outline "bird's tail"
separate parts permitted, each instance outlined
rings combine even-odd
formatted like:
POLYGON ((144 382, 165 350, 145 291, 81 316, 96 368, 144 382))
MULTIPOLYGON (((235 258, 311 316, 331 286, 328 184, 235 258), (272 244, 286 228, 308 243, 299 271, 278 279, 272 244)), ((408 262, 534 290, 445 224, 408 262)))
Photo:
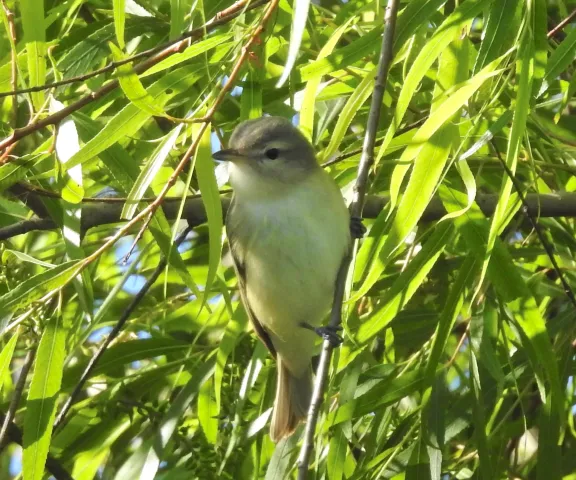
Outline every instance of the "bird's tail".
POLYGON ((276 396, 270 429, 270 436, 273 442, 277 442, 283 438, 292 434, 301 420, 305 419, 306 417, 312 394, 312 371, 311 367, 300 377, 294 376, 288 369, 278 354, 277 361, 277 368, 278 374, 276 396))

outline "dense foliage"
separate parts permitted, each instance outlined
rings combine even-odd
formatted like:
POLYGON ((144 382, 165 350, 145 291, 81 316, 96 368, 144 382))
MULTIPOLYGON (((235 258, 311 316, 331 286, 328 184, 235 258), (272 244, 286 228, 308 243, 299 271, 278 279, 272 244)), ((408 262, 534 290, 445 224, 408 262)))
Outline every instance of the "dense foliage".
MULTIPOLYGON (((294 474, 301 432, 275 446, 266 431, 276 385, 273 361, 251 331, 239 301, 233 271, 220 255, 226 250, 219 190, 227 189, 225 176, 210 158, 240 120, 271 114, 294 118, 348 198, 355 180, 380 50, 385 4, 382 0, 259 1, 145 0, 0 0, 0 93, 64 81, 50 88, 0 98, 0 413, 14 415, 0 454, 0 479, 23 473, 24 480, 69 474, 75 479, 287 478, 294 474), (123 316, 128 321, 106 349, 84 384, 79 381, 88 362, 123 316), (187 223, 195 228, 176 248, 173 243, 187 223), (76 386, 79 391, 63 420, 59 415, 76 386), (142 297, 136 295, 156 272, 158 277, 142 297)), ((368 232, 355 254, 344 318, 344 344, 334 355, 311 466, 317 478, 467 479, 537 478, 543 480, 576 478, 575 382, 576 290, 576 188, 575 19, 575 0, 403 0, 395 31, 394 60, 387 81, 369 190, 372 207, 365 222, 368 232), (375 195, 387 199, 381 211, 375 195)))

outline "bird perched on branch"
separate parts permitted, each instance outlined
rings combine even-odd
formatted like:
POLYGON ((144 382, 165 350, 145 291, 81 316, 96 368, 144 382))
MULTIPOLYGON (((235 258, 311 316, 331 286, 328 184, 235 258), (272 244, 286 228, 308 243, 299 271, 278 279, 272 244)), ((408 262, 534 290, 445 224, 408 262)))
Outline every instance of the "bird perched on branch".
POLYGON ((320 326, 331 305, 338 271, 351 246, 350 217, 340 190, 330 176, 319 166, 312 146, 298 129, 287 120, 279 117, 265 117, 246 121, 237 126, 230 139, 229 148, 212 154, 215 159, 229 161, 229 181, 235 193, 226 220, 226 227, 243 302, 256 332, 276 359, 278 375, 275 404, 271 422, 270 435, 275 442, 293 433, 299 422, 306 417, 312 393, 312 374, 311 359, 315 352, 316 334, 337 336, 336 332, 320 326))

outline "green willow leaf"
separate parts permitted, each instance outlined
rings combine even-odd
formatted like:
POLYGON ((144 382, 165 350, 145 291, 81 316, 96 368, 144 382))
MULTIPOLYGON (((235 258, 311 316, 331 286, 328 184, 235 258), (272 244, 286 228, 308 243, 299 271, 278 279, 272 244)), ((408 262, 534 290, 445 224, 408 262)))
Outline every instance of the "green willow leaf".
POLYGON ((186 14, 185 8, 187 3, 183 0, 170 0, 170 30, 169 39, 172 40, 178 37, 182 34, 185 14, 186 14))
POLYGON ((198 400, 197 404, 198 410, 198 418, 204 434, 208 442, 215 445, 217 441, 219 418, 217 404, 213 396, 214 388, 214 378, 212 377, 205 382, 201 387, 198 393, 198 400))
POLYGON ((344 469, 348 451, 348 447, 347 440, 341 427, 336 427, 336 434, 330 439, 328 457, 326 462, 327 466, 328 478, 331 480, 341 480, 344 475, 344 469))
MULTIPOLYGON (((530 108, 530 95, 532 90, 534 57, 534 42, 529 30, 524 32, 518 56, 518 89, 511 130, 508 139, 508 143, 505 160, 510 171, 515 174, 522 140, 525 132, 526 124, 530 108)), ((511 179, 504 172, 497 204, 492 218, 489 235, 486 247, 486 254, 478 286, 479 289, 485 275, 494 244, 499 231, 506 225, 504 221, 513 185, 511 179)))
POLYGON ((16 333, 11 336, 9 341, 2 349, 0 353, 0 393, 6 385, 8 377, 8 382, 11 382, 10 373, 10 365, 12 358, 17 342, 19 338, 19 333, 17 330, 16 333))
POLYGON ((139 202, 145 194, 156 175, 164 163, 175 144, 184 124, 180 124, 164 137, 152 154, 147 162, 143 167, 128 195, 121 214, 121 218, 129 220, 134 216, 139 202))
POLYGON ((32 277, 0 297, 0 312, 13 312, 31 305, 31 303, 41 299, 46 294, 61 287, 66 284, 77 274, 78 266, 77 262, 72 261, 64 263, 32 277))
POLYGON ((117 41, 119 46, 121 50, 125 48, 125 0, 113 0, 114 27, 117 41))
POLYGON ((520 0, 499 0, 492 2, 486 25, 474 68, 474 72, 478 72, 495 59, 510 45, 510 41, 512 37, 518 34, 519 26, 521 18, 521 12, 524 2, 520 0))
MULTIPOLYGON (((558 367, 546 327, 546 323, 536 301, 519 271, 518 267, 514 263, 510 253, 499 238, 497 237, 487 269, 487 277, 493 285, 497 294, 507 306, 523 334, 521 341, 539 382, 538 383, 543 400, 547 397, 544 374, 547 377, 551 396, 555 409, 562 410, 564 396, 561 388, 558 367)), ((488 240, 490 225, 477 205, 473 204, 468 213, 454 220, 458 229, 462 234, 471 253, 475 258, 484 262, 485 246, 488 240)), ((463 195, 451 189, 441 188, 440 194, 448 212, 460 208, 466 203, 463 195)))
POLYGON ((454 324, 462 308, 466 292, 471 289, 475 280, 480 264, 477 258, 470 256, 465 259, 458 272, 458 275, 451 286, 450 291, 442 312, 440 313, 438 326, 433 340, 432 347, 425 370, 425 376, 427 385, 432 385, 438 365, 440 365, 442 356, 454 324))
POLYGON ((322 153, 321 157, 321 161, 329 159, 337 150, 352 121, 362 105, 363 105, 373 92, 376 67, 366 74, 362 80, 347 101, 338 118, 336 125, 333 129, 329 144, 322 153))
MULTIPOLYGON (((65 167, 69 169, 76 165, 90 161, 102 152, 123 138, 135 135, 152 116, 150 112, 144 111, 132 104, 125 106, 122 110, 106 123, 105 127, 87 143, 67 162, 65 167)), ((152 97, 156 106, 163 107, 171 98, 194 85, 201 75, 197 70, 184 67, 164 76, 148 88, 148 92, 152 97)))
MULTIPOLYGON (((22 0, 19 4, 22 17, 22 26, 24 33, 24 41, 26 45, 29 87, 44 85, 46 78, 46 29, 44 4, 44 0, 22 0)), ((35 108, 40 109, 45 99, 44 91, 30 93, 35 108)))
POLYGON ((34 264, 47 268, 51 268, 55 267, 55 265, 38 259, 27 254, 16 250, 5 249, 3 252, 1 257, 2 263, 9 264, 14 261, 14 265, 18 261, 28 262, 34 264))
MULTIPOLYGON (((135 362, 153 358, 164 355, 172 355, 189 349, 188 343, 169 338, 145 338, 143 339, 133 340, 120 343, 112 346, 105 350, 100 360, 92 372, 92 376, 105 375, 113 375, 119 371, 119 367, 135 362)), ((76 364, 67 368, 65 377, 62 386, 64 390, 68 390, 74 386, 80 378, 88 363, 89 359, 83 359, 76 364)))
POLYGON ((177 248, 175 248, 172 238, 173 237, 170 225, 161 209, 158 209, 151 220, 149 228, 155 240, 163 254, 168 260, 168 265, 174 268, 184 283, 190 290, 196 298, 202 298, 202 294, 192 277, 177 248))
POLYGON ((488 4, 490 0, 472 0, 461 3, 445 20, 439 27, 431 39, 425 45, 411 67, 409 73, 404 82, 399 97, 397 101, 393 119, 387 131, 383 142, 380 147, 375 161, 378 164, 384 155, 389 144, 400 125, 421 81, 435 61, 461 31, 469 28, 477 14, 488 4))
POLYGON ((574 53, 576 49, 576 29, 572 29, 548 59, 546 70, 541 89, 540 90, 538 96, 540 96, 549 88, 549 84, 557 79, 557 78, 568 66, 574 62, 574 53))
MULTIPOLYGON (((166 116, 164 110, 156 104, 155 99, 150 95, 141 82, 138 76, 134 72, 130 63, 118 66, 116 70, 120 86, 128 99, 135 105, 143 111, 148 113, 152 116, 166 116)), ((120 61, 126 58, 122 51, 115 45, 109 41, 109 46, 115 61, 120 61)))
POLYGON ((37 351, 34 370, 27 397, 23 431, 23 472, 25 480, 41 480, 44 476, 44 468, 49 449, 58 396, 60 389, 66 351, 65 345, 66 335, 66 330, 62 324, 62 318, 55 314, 45 328, 37 351))
POLYGON ((202 200, 206 211, 209 233, 209 250, 208 271, 202 305, 206 302, 209 294, 214 282, 220 262, 222 246, 223 216, 219 190, 215 174, 214 164, 211 153, 210 128, 205 128, 203 134, 195 154, 195 168, 198 179, 202 200))
MULTIPOLYGON (((452 128, 442 128, 451 118, 480 87, 485 81, 498 73, 497 67, 502 57, 489 65, 481 72, 466 82, 452 94, 446 94, 445 99, 438 102, 438 106, 414 136, 411 143, 400 157, 400 165, 405 164, 415 158, 413 171, 395 216, 388 236, 377 252, 377 256, 371 264, 366 278, 354 298, 364 295, 379 278, 392 254, 401 244, 416 225, 429 202, 448 159, 455 133, 452 128)), ((391 191, 391 198, 394 198, 394 191, 398 194, 400 181, 392 177, 392 186, 396 185, 395 190, 391 191)), ((404 173, 400 170, 400 176, 404 173)))
MULTIPOLYGON (((316 99, 322 76, 316 76, 308 81, 304 90, 302 105, 300 111, 299 127, 309 139, 314 138, 314 120, 316 99)), ((348 29, 353 18, 351 18, 335 30, 318 54, 317 60, 321 60, 332 53, 342 36, 348 29)))
POLYGON ((387 292, 385 297, 373 312, 369 320, 362 323, 359 327, 355 339, 360 343, 366 342, 388 325, 409 301, 421 285, 449 241, 453 232, 453 226, 447 221, 437 226, 431 236, 424 244, 422 248, 412 260, 387 292))
POLYGON ((555 404, 553 396, 549 395, 542 407, 539 420, 539 443, 538 441, 539 451, 537 461, 536 480, 558 480, 567 478, 562 473, 563 456, 560 444, 561 438, 563 409, 558 409, 559 405, 555 404))
MULTIPOLYGON (((532 22, 534 35, 535 49, 534 75, 532 92, 531 93, 533 103, 538 96, 546 71, 548 56, 547 17, 547 0, 535 0, 532 11, 532 22)), ((564 110, 562 107, 560 110, 564 110)))
POLYGON ((291 71, 295 64, 305 29, 310 5, 310 0, 300 0, 294 3, 294 11, 292 17, 292 25, 289 46, 287 59, 281 76, 276 85, 277 89, 285 83, 289 76, 291 71))
POLYGON ((378 48, 382 31, 381 28, 375 28, 358 39, 346 46, 333 52, 326 57, 315 61, 294 72, 294 81, 305 82, 316 77, 332 73, 342 69, 352 64, 363 57, 372 53, 378 48))
POLYGON ((172 67, 178 66, 182 63, 194 58, 217 47, 222 47, 226 48, 234 46, 233 42, 228 42, 232 37, 232 33, 222 33, 207 38, 188 47, 182 52, 170 56, 153 66, 140 75, 140 78, 144 78, 172 67))
POLYGON ((424 378, 421 371, 413 370, 400 376, 380 381, 367 392, 356 396, 356 403, 355 415, 364 415, 373 412, 382 407, 393 404, 406 396, 419 391, 424 383, 424 378))
POLYGON ((266 471, 265 480, 284 480, 290 477, 289 473, 294 465, 293 458, 296 452, 297 438, 296 434, 283 439, 277 444, 266 471))
POLYGON ((223 336, 218 345, 217 359, 214 376, 214 391, 217 408, 218 413, 221 407, 222 383, 228 358, 238 341, 241 334, 245 329, 247 322, 247 317, 243 309, 238 308, 227 325, 223 336))
POLYGON ((159 467, 163 452, 176 430, 179 420, 196 396, 204 383, 213 375, 215 361, 214 357, 197 366, 190 380, 171 403, 168 410, 162 418, 152 437, 143 442, 123 464, 116 474, 115 479, 122 480, 129 478, 150 479, 154 478, 159 467))
POLYGON ((446 0, 411 0, 398 16, 395 32, 394 49, 398 52, 410 37, 415 34, 418 29, 425 25, 431 16, 438 11, 446 2, 446 0))
POLYGON ((263 112, 263 99, 262 95, 263 91, 262 86, 262 72, 258 69, 250 68, 247 80, 244 85, 241 100, 241 120, 260 118, 263 112))

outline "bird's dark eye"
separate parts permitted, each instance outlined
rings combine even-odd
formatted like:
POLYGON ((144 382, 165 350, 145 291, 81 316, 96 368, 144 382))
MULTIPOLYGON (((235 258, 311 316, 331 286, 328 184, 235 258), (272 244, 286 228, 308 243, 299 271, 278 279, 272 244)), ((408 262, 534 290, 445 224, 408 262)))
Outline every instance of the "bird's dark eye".
POLYGON ((279 150, 276 148, 269 148, 271 149, 267 149, 265 152, 266 157, 272 160, 274 160, 278 158, 279 154, 279 150))

